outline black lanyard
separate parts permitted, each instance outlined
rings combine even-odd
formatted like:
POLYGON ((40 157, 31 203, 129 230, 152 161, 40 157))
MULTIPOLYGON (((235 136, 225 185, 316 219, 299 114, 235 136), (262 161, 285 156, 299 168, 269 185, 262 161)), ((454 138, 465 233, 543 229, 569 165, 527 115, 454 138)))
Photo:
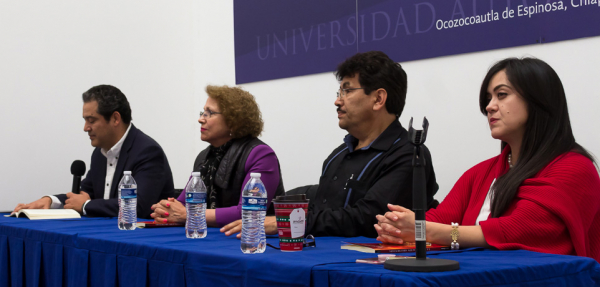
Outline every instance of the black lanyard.
MULTIPOLYGON (((316 241, 313 235, 309 234, 304 238, 303 247, 316 247, 316 241)), ((267 244, 267 246, 268 246, 275 249, 280 250, 280 248, 275 246, 271 244, 267 244)))

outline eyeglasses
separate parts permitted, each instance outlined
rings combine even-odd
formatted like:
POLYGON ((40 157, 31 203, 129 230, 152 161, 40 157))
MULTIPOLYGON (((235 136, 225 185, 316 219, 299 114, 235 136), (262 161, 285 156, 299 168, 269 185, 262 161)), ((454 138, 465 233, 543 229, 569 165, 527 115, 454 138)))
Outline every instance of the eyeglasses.
POLYGON ((337 97, 343 100, 343 99, 348 93, 350 91, 362 89, 365 89, 363 88, 348 88, 342 89, 340 88, 337 93, 337 97))
POLYGON ((204 117, 207 118, 211 118, 212 115, 221 114, 223 113, 219 112, 215 112, 208 110, 203 110, 205 111, 200 111, 199 115, 201 119, 202 118, 204 117))

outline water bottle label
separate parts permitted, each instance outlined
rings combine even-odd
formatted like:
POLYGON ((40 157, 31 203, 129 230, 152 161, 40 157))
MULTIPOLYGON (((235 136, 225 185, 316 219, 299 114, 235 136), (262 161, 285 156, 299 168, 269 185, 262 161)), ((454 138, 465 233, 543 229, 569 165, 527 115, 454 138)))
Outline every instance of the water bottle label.
POLYGON ((267 200, 266 198, 246 197, 242 197, 242 210, 262 211, 266 211, 267 209, 267 200))
POLYGON ((124 199, 136 198, 137 196, 137 189, 135 188, 125 188, 121 189, 121 198, 124 199))
POLYGON ((192 192, 187 192, 186 195, 186 203, 206 203, 206 193, 202 192, 198 192, 190 193, 192 192))

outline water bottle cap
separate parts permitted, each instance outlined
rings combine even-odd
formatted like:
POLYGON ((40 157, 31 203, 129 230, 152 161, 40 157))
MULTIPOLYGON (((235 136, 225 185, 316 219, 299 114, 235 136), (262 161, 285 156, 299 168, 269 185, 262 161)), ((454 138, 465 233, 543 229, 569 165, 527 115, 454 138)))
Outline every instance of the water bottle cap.
POLYGON ((261 173, 251 173, 251 177, 254 178, 260 178, 261 177, 261 173))
POLYGON ((124 171, 124 175, 130 175, 133 173, 130 171, 124 171))
POLYGON ((195 177, 200 177, 201 173, 199 172, 192 172, 192 176, 195 177))

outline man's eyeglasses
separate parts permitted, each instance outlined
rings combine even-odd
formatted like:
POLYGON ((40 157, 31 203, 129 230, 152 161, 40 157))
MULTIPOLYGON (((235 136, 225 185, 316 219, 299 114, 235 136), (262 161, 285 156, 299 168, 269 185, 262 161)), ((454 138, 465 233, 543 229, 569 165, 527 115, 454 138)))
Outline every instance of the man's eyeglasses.
POLYGON ((215 112, 208 110, 203 110, 205 111, 200 111, 199 115, 201 119, 202 118, 204 117, 207 118, 211 118, 212 115, 221 114, 223 113, 219 112, 215 112))
POLYGON ((339 89, 337 93, 337 97, 341 99, 343 99, 348 93, 350 91, 362 89, 365 89, 363 88, 346 88, 344 89, 339 89))

